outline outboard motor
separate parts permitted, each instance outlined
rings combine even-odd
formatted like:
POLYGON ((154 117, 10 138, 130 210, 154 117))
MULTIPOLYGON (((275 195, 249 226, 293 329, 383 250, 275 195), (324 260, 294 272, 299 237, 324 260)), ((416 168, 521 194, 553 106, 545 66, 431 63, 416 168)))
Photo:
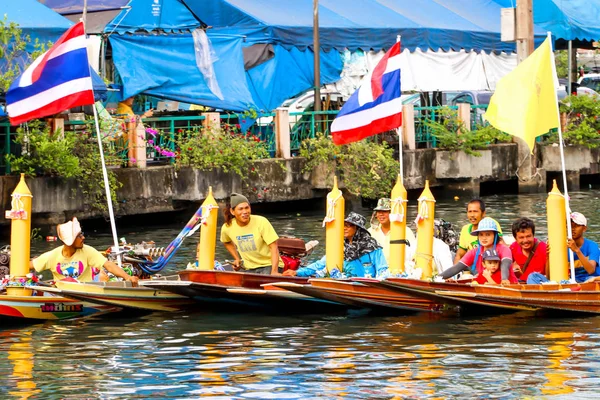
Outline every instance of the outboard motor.
POLYGON ((10 275, 10 246, 8 245, 0 249, 0 280, 4 278, 6 276, 10 275))

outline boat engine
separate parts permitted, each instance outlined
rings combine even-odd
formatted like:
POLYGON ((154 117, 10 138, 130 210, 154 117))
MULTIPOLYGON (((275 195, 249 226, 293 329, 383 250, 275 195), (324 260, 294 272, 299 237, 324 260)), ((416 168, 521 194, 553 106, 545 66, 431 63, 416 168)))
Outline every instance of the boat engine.
POLYGON ((109 247, 105 252, 105 256, 110 260, 117 263, 117 257, 121 256, 123 261, 122 266, 125 271, 130 275, 139 277, 141 279, 145 279, 150 277, 139 267, 139 264, 147 261, 151 261, 165 254, 165 247, 157 247, 154 241, 146 242, 145 241, 133 245, 125 243, 122 238, 122 242, 117 252, 113 252, 113 247, 109 247))
POLYGON ((10 247, 11 246, 7 245, 0 249, 0 279, 1 279, 9 275, 10 275, 10 247))
POLYGON ((284 267, 283 271, 290 269, 297 270, 302 263, 302 259, 310 254, 317 245, 318 241, 314 240, 307 243, 302 239, 293 237, 280 237, 277 241, 277 243, 281 258, 284 263, 284 267))

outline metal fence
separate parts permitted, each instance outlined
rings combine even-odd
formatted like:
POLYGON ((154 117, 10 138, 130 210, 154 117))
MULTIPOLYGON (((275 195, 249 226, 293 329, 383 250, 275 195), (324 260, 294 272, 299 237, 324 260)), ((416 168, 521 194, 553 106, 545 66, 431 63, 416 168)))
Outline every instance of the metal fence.
MULTIPOLYGON (((164 164, 173 162, 172 154, 176 152, 177 135, 184 132, 204 129, 206 116, 201 115, 191 116, 167 116, 144 118, 147 160, 148 164, 164 164)), ((249 140, 259 139, 265 143, 271 157, 275 156, 276 147, 275 138, 275 113, 261 113, 253 116, 232 113, 220 115, 220 125, 230 133, 243 135, 249 140), (241 131, 249 125, 246 132, 241 131)), ((292 155, 298 155, 301 144, 306 139, 315 138, 317 133, 330 134, 331 125, 338 111, 294 112, 289 114, 290 144, 292 155)), ((109 159, 126 166, 128 159, 128 139, 121 120, 116 119, 102 122, 101 128, 109 159)), ((440 121, 439 112, 443 107, 415 107, 415 140, 418 148, 437 148, 437 141, 427 121, 440 121)), ((14 141, 17 127, 11 127, 8 121, 0 122, 0 141, 2 145, 0 155, 0 170, 9 175, 11 169, 6 160, 7 154, 20 154, 20 148, 14 141)), ((65 129, 69 131, 79 131, 84 128, 95 133, 90 121, 65 121, 65 129)), ((481 117, 486 106, 472 106, 471 117, 472 130, 483 124, 481 117)))

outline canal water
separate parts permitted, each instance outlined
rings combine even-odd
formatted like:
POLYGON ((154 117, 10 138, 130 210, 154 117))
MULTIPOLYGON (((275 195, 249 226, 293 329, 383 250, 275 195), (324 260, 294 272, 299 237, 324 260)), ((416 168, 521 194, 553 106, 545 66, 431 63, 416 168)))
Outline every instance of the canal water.
MULTIPOLYGON (((526 312, 500 315, 466 316, 428 314, 384 316, 360 312, 327 315, 317 314, 241 312, 196 309, 177 313, 139 313, 114 314, 71 321, 0 325, 0 398, 87 399, 209 398, 214 399, 389 398, 600 398, 600 316, 540 318, 526 312)), ((546 238, 545 195, 485 196, 489 214, 500 222, 505 232, 510 232, 510 222, 520 215, 536 220, 538 237, 546 238)), ((268 216, 279 235, 292 235, 321 241, 314 257, 324 252, 324 233, 320 225, 322 213, 291 211, 268 216)), ((177 223, 119 227, 119 234, 131 242, 153 240, 165 247, 178 233, 186 220, 177 223)), ((571 193, 572 209, 584 213, 589 219, 588 237, 600 242, 600 190, 571 193)), ((466 222, 464 200, 438 200, 435 215, 458 225, 466 222)), ((197 240, 195 236, 185 243, 167 273, 183 268, 194 257, 197 240)), ((87 230, 83 223, 87 243, 100 248, 109 246, 110 234, 106 231, 87 230)), ((32 256, 54 247, 58 243, 34 242, 32 256)), ((408 211, 411 219, 416 215, 416 205, 412 204, 408 211)), ((227 255, 219 245, 216 257, 223 259, 227 255)), ((365 215, 371 214, 368 209, 357 209, 365 215)))

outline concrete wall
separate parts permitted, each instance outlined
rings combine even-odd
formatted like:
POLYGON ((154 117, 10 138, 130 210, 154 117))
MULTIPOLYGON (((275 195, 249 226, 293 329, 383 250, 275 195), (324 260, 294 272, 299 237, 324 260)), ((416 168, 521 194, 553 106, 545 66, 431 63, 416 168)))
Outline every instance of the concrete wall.
MULTIPOLYGON (((264 160, 254 163, 255 172, 260 176, 244 181, 237 175, 219 170, 204 172, 188 168, 177 171, 172 166, 164 166, 141 169, 126 168, 114 170, 123 186, 117 192, 118 201, 115 205, 116 215, 131 215, 175 211, 187 206, 192 202, 198 203, 204 199, 210 185, 217 200, 223 200, 233 191, 243 192, 254 202, 278 202, 322 198, 333 183, 333 165, 322 166, 308 173, 302 171, 305 161, 301 158, 264 160)), ((455 190, 478 195, 480 182, 515 180, 519 162, 516 143, 491 146, 481 152, 481 157, 469 156, 463 153, 443 151, 432 149, 420 149, 404 152, 404 185, 409 190, 421 189, 427 178, 431 186, 441 188, 448 194, 455 190)), ((74 215, 83 219, 103 216, 85 204, 77 189, 77 181, 55 178, 28 178, 27 182, 33 194, 34 225, 60 223, 74 215)), ((578 174, 598 174, 600 151, 573 147, 566 150, 567 169, 570 169, 569 179, 578 180, 578 174)), ((18 176, 1 176, 0 181, 0 198, 3 211, 10 208, 10 196, 18 181, 18 176)), ((540 168, 551 172, 560 170, 558 148, 543 147, 541 151, 543 163, 540 168)), ((9 220, 2 218, 0 224, 8 225, 9 220)))

